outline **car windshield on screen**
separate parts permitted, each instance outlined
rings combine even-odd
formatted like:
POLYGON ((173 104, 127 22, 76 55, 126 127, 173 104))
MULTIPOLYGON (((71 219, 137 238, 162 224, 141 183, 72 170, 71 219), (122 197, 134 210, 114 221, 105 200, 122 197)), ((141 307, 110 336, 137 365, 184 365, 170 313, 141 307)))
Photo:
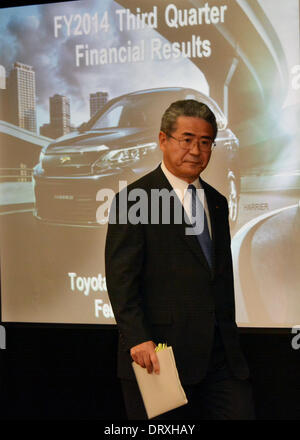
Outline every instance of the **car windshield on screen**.
POLYGON ((96 121, 90 129, 96 129, 120 127, 137 127, 152 126, 157 123, 157 109, 159 105, 159 97, 150 96, 144 95, 139 95, 125 98, 115 103, 104 113, 96 121))
MULTIPOLYGON (((90 128, 93 130, 108 128, 125 127, 154 127, 158 128, 160 124, 161 116, 170 104, 175 101, 181 99, 195 99, 206 102, 202 96, 194 94, 193 95, 176 91, 174 92, 152 92, 139 94, 129 95, 112 104, 104 113, 103 112, 90 128)), ((216 115, 218 120, 220 117, 218 109, 211 105, 212 103, 208 103, 216 115)))

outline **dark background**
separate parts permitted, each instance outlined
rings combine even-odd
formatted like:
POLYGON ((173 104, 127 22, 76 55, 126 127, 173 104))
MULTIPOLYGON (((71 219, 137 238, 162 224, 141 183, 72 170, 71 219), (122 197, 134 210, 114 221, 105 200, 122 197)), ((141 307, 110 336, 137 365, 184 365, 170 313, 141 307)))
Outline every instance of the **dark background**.
MULTIPOLYGON (((6 350, 0 350, 0 419, 5 420, 116 420, 126 420, 120 385, 116 377, 116 363, 117 331, 115 326, 105 328, 79 326, 53 327, 4 324, 6 328, 6 350)), ((294 350, 290 344, 293 336, 289 330, 263 329, 240 329, 241 342, 251 370, 257 416, 258 420, 295 420, 300 418, 300 350, 294 350)))

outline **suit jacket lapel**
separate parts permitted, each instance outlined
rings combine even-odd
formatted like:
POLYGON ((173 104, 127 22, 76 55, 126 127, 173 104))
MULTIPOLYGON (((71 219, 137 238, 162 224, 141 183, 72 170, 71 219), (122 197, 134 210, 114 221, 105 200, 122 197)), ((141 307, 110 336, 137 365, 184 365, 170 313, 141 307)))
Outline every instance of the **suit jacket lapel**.
POLYGON ((212 241, 212 252, 213 270, 213 274, 214 274, 216 267, 216 261, 215 257, 216 253, 216 240, 217 220, 216 211, 218 208, 218 206, 214 197, 207 184, 200 178, 199 178, 202 186, 204 190, 208 208, 210 218, 212 241))

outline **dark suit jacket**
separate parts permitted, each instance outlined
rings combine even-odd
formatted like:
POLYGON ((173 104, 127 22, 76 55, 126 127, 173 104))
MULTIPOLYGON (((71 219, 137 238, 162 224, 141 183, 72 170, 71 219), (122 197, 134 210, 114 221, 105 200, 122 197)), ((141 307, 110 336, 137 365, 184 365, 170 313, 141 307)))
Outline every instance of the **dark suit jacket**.
MULTIPOLYGON (((119 330, 118 374, 120 378, 134 379, 129 351, 131 347, 146 341, 152 340, 156 343, 165 342, 173 348, 179 374, 183 383, 190 384, 200 382, 206 374, 213 341, 215 323, 218 323, 224 344, 229 365, 233 375, 241 379, 248 377, 248 367, 239 346, 235 315, 233 276, 227 201, 222 195, 202 180, 201 182, 205 192, 211 220, 214 261, 213 271, 209 268, 196 236, 185 234, 186 224, 175 224, 171 217, 171 224, 135 224, 109 224, 108 228, 105 253, 106 267, 106 278, 109 295, 119 330)), ((127 187, 128 192, 136 188, 143 189, 148 196, 149 219, 151 215, 150 189, 172 189, 160 166, 158 168, 127 187)), ((114 200, 118 202, 120 194, 114 200)))

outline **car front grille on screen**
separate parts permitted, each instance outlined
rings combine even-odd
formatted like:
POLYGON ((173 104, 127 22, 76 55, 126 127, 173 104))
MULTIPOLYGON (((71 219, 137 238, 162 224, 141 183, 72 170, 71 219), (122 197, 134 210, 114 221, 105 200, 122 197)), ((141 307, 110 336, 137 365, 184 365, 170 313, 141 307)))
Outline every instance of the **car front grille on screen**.
POLYGON ((51 180, 50 182, 39 184, 36 190, 36 198, 37 216, 49 221, 57 221, 74 223, 87 222, 96 223, 96 211, 99 204, 96 200, 96 193, 95 188, 90 188, 87 184, 68 185, 63 182, 53 181, 51 180))

